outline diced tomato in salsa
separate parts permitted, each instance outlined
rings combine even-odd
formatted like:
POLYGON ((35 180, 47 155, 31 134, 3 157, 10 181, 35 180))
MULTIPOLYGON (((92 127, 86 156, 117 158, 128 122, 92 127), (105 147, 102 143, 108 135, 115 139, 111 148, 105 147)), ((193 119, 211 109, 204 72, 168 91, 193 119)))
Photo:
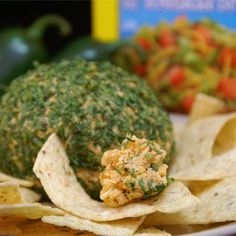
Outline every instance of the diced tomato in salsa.
POLYGON ((142 47, 143 49, 148 51, 149 50, 151 49, 151 44, 147 39, 143 38, 138 38, 137 41, 138 45, 142 47))
POLYGON ((230 65, 234 67, 236 67, 236 53, 232 48, 226 47, 224 48, 223 48, 219 56, 218 60, 220 65, 222 66, 225 65, 229 60, 230 65))
POLYGON ((170 82, 173 86, 177 86, 181 84, 185 79, 185 75, 184 70, 181 66, 175 66, 171 68, 169 72, 169 76, 170 82))
POLYGON ((205 43, 210 44, 212 43, 212 38, 211 34, 210 29, 209 29, 206 27, 202 25, 198 24, 194 26, 194 30, 200 33, 205 42, 205 43))
POLYGON ((196 96, 191 95, 187 95, 183 98, 182 103, 182 108, 183 108, 185 112, 189 113, 191 111, 193 103, 194 103, 195 97, 196 96))
POLYGON ((146 71, 146 68, 144 64, 136 64, 138 65, 134 66, 134 72, 139 75, 141 76, 145 75, 146 71))
POLYGON ((217 90, 227 99, 229 99, 236 100, 236 77, 234 78, 224 78, 220 80, 218 85, 217 90))
POLYGON ((159 36, 158 38, 158 42, 162 48, 167 48, 171 46, 175 46, 176 44, 176 38, 174 34, 168 30, 166 29, 165 29, 161 31, 159 36))

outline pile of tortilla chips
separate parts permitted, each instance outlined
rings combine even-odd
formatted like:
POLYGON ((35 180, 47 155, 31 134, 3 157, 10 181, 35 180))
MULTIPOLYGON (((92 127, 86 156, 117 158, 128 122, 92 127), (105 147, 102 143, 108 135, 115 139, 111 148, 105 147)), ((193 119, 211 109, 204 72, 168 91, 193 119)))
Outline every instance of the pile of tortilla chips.
POLYGON ((103 203, 91 199, 80 185, 70 165, 69 160, 62 143, 56 134, 52 134, 43 146, 38 154, 33 170, 35 174, 40 181, 51 202, 47 203, 40 202, 40 195, 30 188, 34 185, 30 181, 22 180, 0 173, 0 235, 42 235, 46 236, 57 235, 82 235, 127 236, 132 235, 141 236, 181 234, 203 230, 209 227, 214 227, 223 222, 236 221, 236 114, 214 115, 223 106, 215 101, 203 102, 208 97, 200 96, 197 100, 196 110, 203 103, 210 107, 207 112, 202 108, 198 111, 194 110, 194 114, 188 123, 176 132, 176 155, 171 164, 169 173, 175 180, 160 194, 149 199, 131 203, 117 208, 110 208, 103 203), (210 106, 217 106, 211 110, 210 106))
MULTIPOLYGON (((143 225, 147 227, 150 226, 160 226, 167 225, 166 229, 171 225, 181 225, 202 225, 227 222, 236 221, 236 113, 227 114, 210 114, 206 117, 207 109, 212 113, 213 109, 211 107, 211 101, 209 102, 207 96, 201 96, 197 102, 199 106, 201 102, 201 110, 193 111, 196 116, 191 116, 187 125, 176 132, 176 154, 174 159, 171 164, 169 172, 171 176, 177 180, 182 181, 190 190, 192 194, 199 198, 199 204, 184 209, 175 213, 168 214, 157 212, 151 214, 146 217, 143 225)), ((217 101, 213 101, 218 107, 217 101)))
POLYGON ((51 204, 39 203, 40 195, 29 188, 33 185, 30 181, 20 180, 1 173, 0 178, 0 227, 1 234, 8 235, 75 235, 84 233, 88 235, 107 235, 111 236, 126 235, 170 235, 153 227, 147 228, 142 226, 146 216, 156 212, 169 214, 173 214, 197 204, 198 200, 188 189, 183 183, 176 181, 172 183, 159 195, 143 201, 137 202, 116 208, 107 207, 104 203, 96 201, 90 198, 78 182, 74 173, 70 166, 69 159, 62 144, 56 134, 52 134, 48 139, 37 156, 33 170, 35 174, 39 179, 44 189, 51 201, 51 204))

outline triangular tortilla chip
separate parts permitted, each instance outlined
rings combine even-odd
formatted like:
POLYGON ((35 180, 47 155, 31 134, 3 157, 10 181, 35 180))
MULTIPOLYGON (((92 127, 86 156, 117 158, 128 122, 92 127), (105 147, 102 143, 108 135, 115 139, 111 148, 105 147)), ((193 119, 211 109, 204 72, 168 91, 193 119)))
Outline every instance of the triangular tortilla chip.
POLYGON ((19 187, 19 185, 15 183, 7 182, 3 183, 0 183, 0 205, 3 204, 9 204, 24 203, 28 203, 35 202, 39 201, 41 197, 40 194, 37 193, 30 189, 25 188, 23 187, 19 187))
POLYGON ((135 233, 134 236, 170 236, 172 235, 164 231, 162 231, 153 227, 149 228, 148 228, 137 230, 139 231, 135 233))
POLYGON ((225 106, 225 105, 223 101, 215 97, 200 93, 200 94, 197 95, 192 107, 191 112, 189 116, 189 123, 195 122, 196 120, 201 119, 205 117, 211 116, 217 114, 218 114, 224 110, 225 106))
POLYGON ((223 153, 235 147, 236 147, 236 113, 232 113, 230 114, 213 116, 198 120, 192 124, 187 126, 179 132, 176 136, 176 154, 171 163, 170 168, 170 173, 172 174, 183 170, 183 171, 204 160, 208 160, 212 158, 216 155, 223 153))
POLYGON ((33 202, 37 202, 41 199, 41 195, 34 191, 30 189, 22 187, 20 187, 20 191, 21 191, 23 196, 24 202, 33 203, 33 202))
POLYGON ((65 212, 57 208, 56 208, 49 206, 43 205, 39 203, 19 203, 21 204, 2 205, 0 205, 0 217, 5 216, 10 216, 15 217, 13 216, 23 217, 31 219, 39 219, 43 217, 43 216, 52 215, 63 215, 66 213, 65 212))
POLYGON ((151 226, 156 225, 182 224, 206 224, 220 222, 232 221, 236 221, 236 177, 231 177, 218 182, 207 188, 204 191, 197 195, 200 200, 200 204, 196 206, 191 207, 180 212, 172 214, 165 214, 157 212, 148 216, 145 220, 145 225, 151 226))
POLYGON ((70 215, 66 215, 64 216, 46 216, 42 218, 42 221, 46 223, 53 224, 59 226, 65 226, 75 230, 88 231, 94 233, 98 235, 108 236, 133 235, 143 221, 144 217, 138 218, 128 218, 120 220, 107 222, 97 222, 85 219, 70 215))
POLYGON ((197 200, 181 182, 175 182, 169 185, 160 195, 148 200, 129 204, 115 208, 109 208, 104 203, 96 201, 90 198, 86 193, 77 180, 73 171, 69 164, 69 159, 62 144, 59 139, 55 134, 52 134, 39 152, 33 169, 35 174, 39 178, 44 189, 53 203, 62 209, 82 218, 98 221, 109 221, 126 218, 127 217, 136 217, 145 215, 157 211, 165 212, 167 213, 176 212, 191 205, 196 204, 197 200))
POLYGON ((24 201, 23 196, 20 189, 18 185, 13 183, 0 183, 0 207, 2 203, 3 204, 8 204, 23 203, 24 201))
POLYGON ((54 225, 44 223, 40 220, 25 220, 16 225, 20 228, 21 232, 21 234, 19 235, 26 236, 79 236, 84 235, 81 231, 75 230, 70 229, 66 227, 58 227, 54 225))
POLYGON ((215 180, 219 180, 228 177, 236 176, 236 148, 215 157, 209 160, 205 160, 198 163, 187 169, 173 174, 172 177, 179 180, 188 181, 202 181, 215 180))
POLYGON ((13 177, 8 175, 1 172, 0 173, 0 182, 8 182, 18 184, 20 186, 27 187, 31 187, 33 186, 33 182, 27 181, 29 180, 24 180, 13 177))

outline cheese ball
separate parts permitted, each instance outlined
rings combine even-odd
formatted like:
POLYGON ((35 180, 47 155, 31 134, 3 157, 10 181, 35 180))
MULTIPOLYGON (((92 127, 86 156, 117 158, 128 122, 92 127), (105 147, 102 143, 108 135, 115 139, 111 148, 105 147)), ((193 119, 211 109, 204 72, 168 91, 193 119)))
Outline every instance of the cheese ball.
POLYGON ((55 132, 63 142, 72 166, 79 180, 90 195, 95 198, 99 198, 99 192, 101 188, 99 180, 99 172, 101 165, 101 158, 104 152, 115 147, 125 138, 127 133, 131 133, 135 135, 157 141, 167 153, 166 161, 170 158, 174 144, 172 125, 167 114, 164 110, 153 92, 143 80, 107 62, 98 63, 85 61, 81 59, 35 66, 36 68, 14 80, 0 101, 0 171, 10 175, 35 181, 36 179, 33 173, 32 168, 38 152, 51 133, 55 132))

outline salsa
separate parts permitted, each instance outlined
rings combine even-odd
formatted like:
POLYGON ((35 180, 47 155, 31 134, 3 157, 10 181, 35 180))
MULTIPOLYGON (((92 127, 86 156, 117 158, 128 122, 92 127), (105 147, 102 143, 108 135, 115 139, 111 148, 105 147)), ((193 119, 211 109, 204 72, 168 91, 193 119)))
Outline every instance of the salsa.
POLYGON ((225 102, 226 111, 236 110, 236 33, 225 28, 208 19, 204 19, 197 22, 191 22, 185 17, 179 17, 171 24, 163 22, 154 27, 145 26, 141 28, 133 38, 137 43, 146 52, 147 56, 146 60, 142 61, 137 58, 133 59, 132 71, 145 79, 155 91, 161 101, 168 110, 178 112, 189 113, 195 98, 198 93, 205 93, 219 98, 225 102))

